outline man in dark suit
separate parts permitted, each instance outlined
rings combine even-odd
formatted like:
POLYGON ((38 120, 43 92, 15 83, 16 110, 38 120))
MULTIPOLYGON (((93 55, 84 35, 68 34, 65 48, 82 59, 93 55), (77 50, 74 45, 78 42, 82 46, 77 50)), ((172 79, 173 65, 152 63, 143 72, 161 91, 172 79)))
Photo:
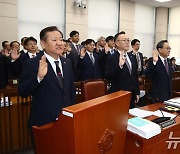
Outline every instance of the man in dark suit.
POLYGON ((107 57, 113 54, 115 50, 114 48, 115 46, 114 42, 114 38, 113 36, 109 36, 105 39, 106 43, 104 46, 104 39, 102 36, 101 39, 99 41, 100 44, 103 44, 99 47, 101 47, 101 51, 100 49, 98 53, 99 56, 99 60, 101 75, 104 80, 105 76, 105 67, 106 65, 107 57))
POLYGON ((99 65, 98 56, 95 52, 94 54, 93 51, 95 44, 94 40, 90 39, 87 39, 85 42, 85 49, 81 52, 77 67, 79 69, 80 73, 80 79, 81 81, 91 79, 97 79, 101 78, 100 70, 99 65))
POLYGON ((62 108, 75 104, 75 90, 71 62, 67 59, 61 56, 64 48, 63 39, 62 40, 63 34, 54 26, 50 26, 52 27, 47 27, 43 29, 40 33, 40 42, 42 47, 44 51, 39 54, 34 58, 27 60, 24 65, 22 70, 21 77, 20 76, 18 91, 19 89, 19 95, 24 97, 32 95, 32 103, 29 122, 29 126, 34 126, 32 125, 40 126, 57 120, 62 108))
POLYGON ((15 76, 17 76, 17 78, 19 77, 22 69, 23 65, 25 62, 26 61, 31 58, 33 58, 37 55, 36 51, 37 45, 37 40, 33 37, 28 37, 30 38, 26 38, 24 42, 24 45, 28 52, 26 53, 24 53, 20 54, 18 50, 12 50, 11 56, 12 60, 11 67, 12 65, 12 71, 15 76))
POLYGON ((175 57, 172 57, 171 60, 172 64, 172 68, 173 72, 180 71, 180 68, 177 64, 176 66, 176 61, 175 57))
POLYGON ((139 53, 140 43, 140 41, 138 39, 134 39, 131 41, 131 45, 133 49, 133 50, 130 52, 136 56, 136 58, 138 66, 138 75, 141 76, 143 75, 143 70, 144 64, 143 59, 143 55, 140 51, 139 53))
POLYGON ((114 36, 116 50, 115 53, 108 57, 106 67, 106 76, 107 80, 111 83, 111 86, 109 92, 112 93, 121 90, 126 90, 131 92, 131 96, 130 107, 131 108, 135 107, 135 102, 136 104, 139 100, 139 95, 140 93, 138 80, 137 63, 135 56, 132 53, 128 53, 130 40, 129 39, 125 33, 126 32, 121 32, 117 34, 114 36))
POLYGON ((78 81, 79 75, 79 73, 77 69, 77 65, 81 50, 83 47, 83 46, 78 43, 79 41, 79 32, 74 30, 70 33, 71 41, 72 43, 70 44, 71 50, 72 51, 70 51, 73 58, 74 64, 76 66, 72 67, 76 70, 74 70, 75 74, 74 79, 75 77, 75 81, 78 81))
POLYGON ((8 74, 7 65, 7 61, 6 63, 7 57, 6 56, 0 53, 0 89, 5 89, 8 82, 8 74))
POLYGON ((162 40, 157 44, 156 49, 159 51, 154 51, 153 55, 153 59, 149 61, 148 66, 146 72, 146 76, 151 79, 152 83, 151 96, 158 102, 167 100, 171 98, 172 96, 172 66, 171 61, 168 57, 171 49, 167 40, 162 40))
POLYGON ((20 54, 22 54, 27 53, 26 46, 25 48, 24 41, 29 37, 25 37, 21 38, 21 44, 23 48, 20 52, 20 54))

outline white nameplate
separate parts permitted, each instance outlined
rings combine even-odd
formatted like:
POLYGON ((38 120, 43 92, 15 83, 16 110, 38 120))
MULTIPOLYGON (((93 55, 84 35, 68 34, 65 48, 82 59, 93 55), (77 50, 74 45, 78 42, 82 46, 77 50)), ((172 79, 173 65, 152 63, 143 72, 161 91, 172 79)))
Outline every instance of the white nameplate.
POLYGON ((72 117, 73 119, 73 114, 69 112, 65 111, 62 111, 62 114, 68 116, 68 117, 72 117))

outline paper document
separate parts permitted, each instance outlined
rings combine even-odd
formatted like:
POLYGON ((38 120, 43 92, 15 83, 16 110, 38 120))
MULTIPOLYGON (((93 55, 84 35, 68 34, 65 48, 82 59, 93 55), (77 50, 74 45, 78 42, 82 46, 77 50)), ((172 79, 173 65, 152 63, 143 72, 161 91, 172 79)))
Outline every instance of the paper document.
POLYGON ((146 117, 153 115, 153 112, 152 111, 148 111, 137 108, 134 108, 129 110, 129 114, 131 114, 131 115, 143 118, 146 117))
MULTIPOLYGON (((177 115, 169 113, 164 111, 162 111, 164 115, 164 117, 171 117, 171 119, 175 117, 177 115)), ((163 117, 163 116, 160 110, 156 110, 158 111, 154 111, 153 114, 154 115, 159 117, 163 117)))
POLYGON ((171 105, 172 106, 179 107, 180 109, 180 97, 176 98, 175 98, 165 101, 164 100, 164 104, 171 105))
POLYGON ((161 133, 161 129, 159 125, 155 123, 148 120, 137 117, 133 117, 135 118, 128 119, 128 125, 127 129, 132 132, 139 135, 139 136, 143 136, 141 137, 148 139, 156 135, 161 133))

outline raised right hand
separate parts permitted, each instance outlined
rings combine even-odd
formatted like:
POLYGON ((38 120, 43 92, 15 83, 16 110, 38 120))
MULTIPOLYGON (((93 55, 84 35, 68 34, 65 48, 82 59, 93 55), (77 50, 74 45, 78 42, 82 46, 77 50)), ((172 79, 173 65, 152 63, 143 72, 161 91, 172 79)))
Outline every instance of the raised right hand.
POLYGON ((44 54, 41 58, 41 60, 39 60, 39 65, 38 72, 38 76, 40 79, 41 81, 47 73, 48 67, 46 60, 46 58, 44 54))
POLYGON ((18 48, 13 48, 11 52, 11 59, 13 60, 17 60, 19 58, 20 54, 17 49, 18 48))
POLYGON ((156 62, 158 61, 158 57, 159 53, 157 50, 154 50, 152 55, 153 57, 153 61, 156 62))
POLYGON ((84 57, 86 53, 86 49, 84 48, 82 48, 80 53, 80 57, 84 57))

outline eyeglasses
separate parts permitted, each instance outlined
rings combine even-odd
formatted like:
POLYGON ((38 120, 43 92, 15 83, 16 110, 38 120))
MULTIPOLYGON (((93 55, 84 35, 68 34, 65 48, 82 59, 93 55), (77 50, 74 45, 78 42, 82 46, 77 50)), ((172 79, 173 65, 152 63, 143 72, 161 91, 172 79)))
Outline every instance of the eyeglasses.
POLYGON ((123 39, 125 40, 118 40, 116 41, 128 42, 128 43, 132 40, 128 39, 123 39))
POLYGON ((168 48, 164 48, 162 49, 171 50, 171 49, 169 46, 168 48))

